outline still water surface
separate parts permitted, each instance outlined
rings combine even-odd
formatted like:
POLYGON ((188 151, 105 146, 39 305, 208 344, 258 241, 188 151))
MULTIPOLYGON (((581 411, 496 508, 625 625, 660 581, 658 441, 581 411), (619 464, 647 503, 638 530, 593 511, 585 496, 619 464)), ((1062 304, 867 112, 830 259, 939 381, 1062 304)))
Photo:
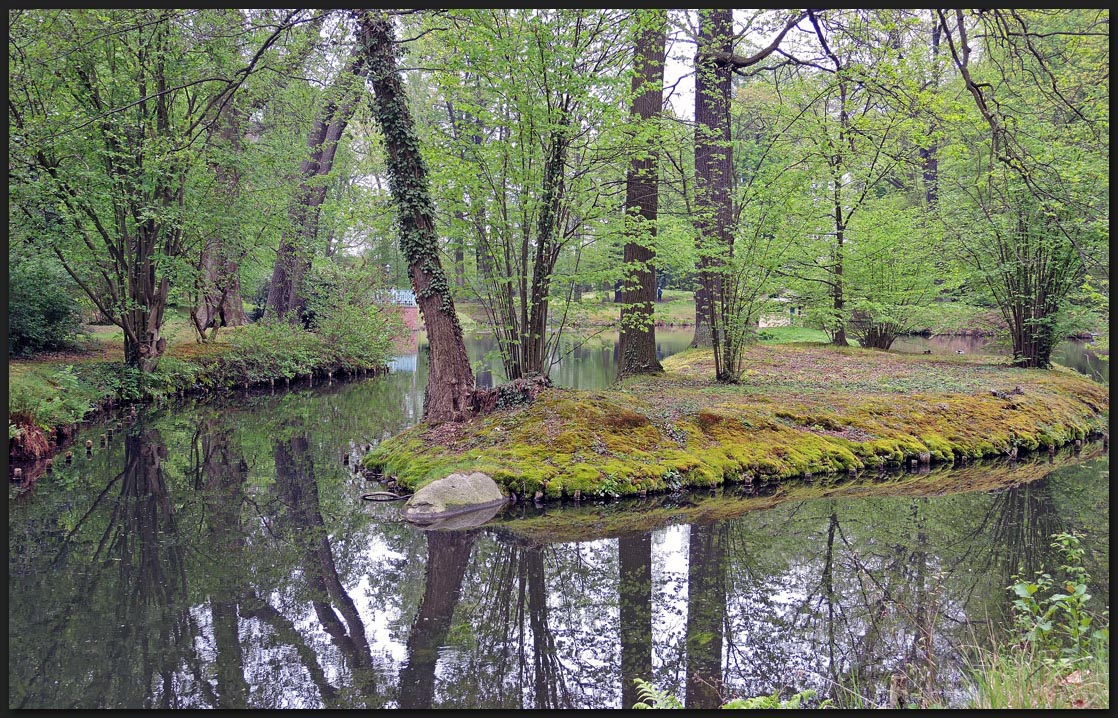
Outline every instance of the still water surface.
MULTIPOLYGON (((956 705, 968 694, 960 653, 1006 620, 1006 587, 1016 569, 1055 565, 1046 537, 1061 529, 1084 532, 1098 608, 1108 604, 1108 456, 1089 446, 1079 463, 1068 456, 1020 461, 1017 485, 996 492, 816 499, 783 503, 718 521, 683 523, 695 505, 728 499, 683 495, 569 506, 516 506, 479 530, 424 533, 396 519, 397 505, 361 502, 370 484, 348 470, 342 459, 416 422, 421 410, 427 358, 422 350, 398 358, 394 373, 366 380, 149 407, 117 433, 110 445, 9 496, 9 706, 25 708, 449 708, 630 707, 636 699, 633 678, 646 678, 695 707, 710 707, 732 697, 813 688, 840 701, 855 686, 868 701, 883 705, 902 674, 956 705), (603 526, 599 534, 557 544, 543 537, 549 528, 603 526), (614 528, 613 518, 636 511, 660 518, 654 529, 614 528)), ((599 388, 613 379, 614 341, 602 336, 569 353, 552 374, 560 385, 599 388)), ((683 349, 690 334, 659 331, 662 356, 683 349)), ((104 422, 85 428, 76 445, 105 432, 104 422)), ((473 340, 470 351, 478 362, 493 347, 473 340)))

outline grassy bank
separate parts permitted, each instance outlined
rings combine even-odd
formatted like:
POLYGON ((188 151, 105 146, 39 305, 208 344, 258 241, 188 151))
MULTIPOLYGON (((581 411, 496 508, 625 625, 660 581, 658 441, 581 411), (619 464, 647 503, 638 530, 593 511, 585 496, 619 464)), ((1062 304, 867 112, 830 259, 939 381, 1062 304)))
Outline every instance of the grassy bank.
POLYGON ((168 347, 153 373, 145 374, 124 364, 121 331, 114 327, 92 327, 85 351, 9 361, 9 457, 19 461, 45 456, 66 438, 71 426, 99 410, 117 403, 156 400, 171 396, 218 391, 263 384, 286 383, 299 378, 378 370, 386 364, 399 321, 393 316, 353 311, 311 333, 285 324, 259 323, 222 330, 215 342, 196 344, 183 316, 173 315, 167 327, 168 347))
POLYGON ((913 458, 923 463, 952 462, 1060 446, 1107 430, 1108 388, 1068 370, 1028 370, 1012 368, 991 357, 966 356, 935 358, 813 344, 756 345, 747 351, 743 384, 730 386, 713 383, 710 351, 694 350, 664 360, 664 375, 632 378, 610 390, 595 392, 549 389, 532 404, 513 406, 462 425, 417 426, 377 446, 366 458, 366 465, 396 476, 404 487, 413 489, 455 471, 483 471, 494 477, 505 489, 522 497, 617 496, 666 491, 685 486, 712 487, 728 482, 772 481, 810 474, 827 481, 863 470, 907 465, 913 458))

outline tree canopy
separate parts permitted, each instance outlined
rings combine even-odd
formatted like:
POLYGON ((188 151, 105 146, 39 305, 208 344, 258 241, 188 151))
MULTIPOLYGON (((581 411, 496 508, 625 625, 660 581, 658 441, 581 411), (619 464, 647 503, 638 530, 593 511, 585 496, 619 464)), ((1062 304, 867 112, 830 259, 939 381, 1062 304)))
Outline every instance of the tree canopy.
MULTIPOLYGON (((123 329, 127 362, 148 372, 162 355, 167 307, 188 306, 201 341, 252 316, 277 316, 314 328, 306 307, 324 267, 360 263, 387 285, 415 288, 446 311, 456 301, 479 306, 510 379, 548 374, 574 302, 587 290, 614 291, 629 356, 629 371, 653 371, 651 305, 659 287, 696 292, 698 322, 712 333, 720 381, 741 379, 741 351, 776 296, 792 300, 835 340, 886 349, 948 298, 987 306, 1001 316, 1017 365, 1046 368, 1055 344, 1086 311, 1105 318, 1109 286, 1109 13, 1104 9, 659 11, 598 9, 306 10, 13 9, 9 11, 10 265, 34 259, 40 276, 67 277, 59 289, 123 329), (681 86, 694 82, 694 103, 679 100, 681 86), (406 110, 410 131, 393 123, 406 110)), ((451 311, 447 337, 462 330, 451 311)), ((473 384, 460 369, 448 381, 473 384)))

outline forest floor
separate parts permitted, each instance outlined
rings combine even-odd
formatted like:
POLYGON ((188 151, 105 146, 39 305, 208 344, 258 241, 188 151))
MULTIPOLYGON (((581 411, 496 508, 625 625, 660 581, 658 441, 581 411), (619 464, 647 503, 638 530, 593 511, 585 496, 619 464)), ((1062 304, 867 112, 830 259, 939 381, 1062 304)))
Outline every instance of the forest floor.
POLYGON ((1108 387, 1067 369, 1033 370, 1010 367, 1002 358, 978 355, 933 357, 815 344, 755 344, 746 349, 742 382, 733 386, 714 382, 711 351, 692 350, 664 359, 664 374, 631 378, 608 390, 592 392, 550 388, 530 403, 505 408, 463 424, 430 427, 420 424, 375 447, 364 462, 410 490, 454 472, 484 471, 521 500, 656 494, 684 487, 717 487, 725 483, 759 484, 808 475, 825 482, 909 467, 960 463, 982 457, 1015 457, 1029 451, 1055 449, 1108 431, 1108 387))

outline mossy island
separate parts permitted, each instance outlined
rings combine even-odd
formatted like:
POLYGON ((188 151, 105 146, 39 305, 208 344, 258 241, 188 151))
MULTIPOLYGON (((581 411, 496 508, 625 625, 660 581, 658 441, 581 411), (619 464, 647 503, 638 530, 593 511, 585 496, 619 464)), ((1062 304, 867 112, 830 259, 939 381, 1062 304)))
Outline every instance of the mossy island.
POLYGON ((1062 367, 1045 370, 1014 368, 998 357, 973 355, 934 357, 814 344, 756 345, 747 349, 741 383, 734 385, 713 382, 712 352, 698 348, 665 359, 663 374, 631 377, 602 392, 547 388, 531 401, 508 406, 461 424, 418 425, 377 445, 364 459, 365 467, 393 478, 401 488, 413 490, 451 473, 479 471, 489 474, 513 497, 539 500, 631 496, 733 483, 768 483, 808 476, 825 483, 861 476, 868 470, 969 461, 980 457, 1017 456, 1019 452, 1054 449, 1095 436, 1108 437, 1108 387, 1062 367))

